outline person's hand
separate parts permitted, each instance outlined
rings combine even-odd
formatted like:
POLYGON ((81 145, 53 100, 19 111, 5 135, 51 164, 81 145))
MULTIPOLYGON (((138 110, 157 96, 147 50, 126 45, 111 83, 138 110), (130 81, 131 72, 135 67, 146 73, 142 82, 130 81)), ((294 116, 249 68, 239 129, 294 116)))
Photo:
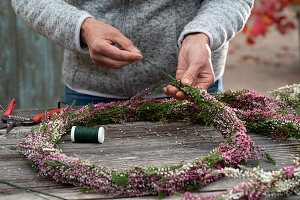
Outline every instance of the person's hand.
MULTIPOLYGON (((207 89, 214 84, 214 80, 215 78, 214 73, 212 68, 211 57, 211 51, 209 45, 209 38, 204 34, 201 33, 197 34, 192 34, 187 36, 182 43, 182 47, 179 53, 178 61, 178 65, 176 73, 176 79, 181 81, 182 85, 201 87, 207 89)), ((188 97, 182 93, 179 89, 173 86, 169 85, 162 89, 166 95, 171 96, 179 100, 183 100, 188 97)))
POLYGON ((95 19, 91 18, 87 18, 83 23, 81 27, 81 42, 88 45, 90 52, 90 56, 93 62, 98 65, 116 69, 119 69, 135 61, 142 60, 143 57, 137 47, 135 47, 131 40, 127 38, 117 29, 109 25, 95 19))

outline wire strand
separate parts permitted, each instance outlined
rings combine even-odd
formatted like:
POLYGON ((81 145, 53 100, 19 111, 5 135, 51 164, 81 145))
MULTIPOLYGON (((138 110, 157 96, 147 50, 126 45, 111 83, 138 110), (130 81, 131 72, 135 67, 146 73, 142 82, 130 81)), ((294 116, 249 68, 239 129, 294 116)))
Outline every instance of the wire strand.
POLYGON ((33 192, 41 194, 48 196, 54 197, 59 199, 66 200, 65 198, 54 195, 47 193, 37 190, 21 186, 8 182, 4 180, 0 179, 0 183, 8 185, 15 187, 19 189, 21 189, 25 191, 33 192))

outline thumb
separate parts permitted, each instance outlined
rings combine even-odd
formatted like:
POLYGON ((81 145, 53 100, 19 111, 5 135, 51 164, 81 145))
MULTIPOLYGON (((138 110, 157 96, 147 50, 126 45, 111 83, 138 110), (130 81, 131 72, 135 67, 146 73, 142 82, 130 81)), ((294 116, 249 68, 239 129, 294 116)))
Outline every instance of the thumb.
POLYGON ((198 67, 196 67, 190 66, 187 70, 183 75, 181 79, 181 81, 183 85, 192 86, 192 85, 194 82, 199 72, 199 71, 198 67))

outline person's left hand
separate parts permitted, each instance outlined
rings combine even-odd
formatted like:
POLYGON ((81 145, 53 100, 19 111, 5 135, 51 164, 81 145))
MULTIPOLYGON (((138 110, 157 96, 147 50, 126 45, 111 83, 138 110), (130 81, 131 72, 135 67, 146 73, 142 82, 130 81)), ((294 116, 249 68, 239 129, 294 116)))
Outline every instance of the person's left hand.
MULTIPOLYGON (((211 51, 209 45, 209 39, 206 35, 202 33, 196 34, 190 34, 183 40, 182 47, 179 54, 178 61, 178 65, 176 75, 176 79, 181 81, 182 85, 201 87, 207 89, 214 84, 215 78, 214 73, 212 68, 211 57, 211 51)), ((173 86, 169 85, 162 89, 166 95, 171 96, 179 100, 187 99, 187 96, 182 93, 179 89, 173 86)))

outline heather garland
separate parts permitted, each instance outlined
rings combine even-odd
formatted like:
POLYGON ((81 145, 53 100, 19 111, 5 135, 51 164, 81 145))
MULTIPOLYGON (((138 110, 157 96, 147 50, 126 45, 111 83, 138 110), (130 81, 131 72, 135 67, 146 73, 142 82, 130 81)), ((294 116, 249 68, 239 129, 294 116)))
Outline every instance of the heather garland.
POLYGON ((292 85, 287 85, 271 91, 270 93, 274 96, 275 99, 286 102, 286 103, 292 107, 300 114, 300 84, 294 84, 292 85))
MULTIPOLYGON (((276 126, 272 125, 271 134, 280 135, 282 139, 286 138, 280 128, 288 127, 290 131, 289 137, 299 137, 299 116, 295 115, 293 108, 284 109, 285 103, 267 98, 250 91, 231 91, 217 97, 222 103, 202 89, 197 88, 183 87, 177 80, 173 84, 179 88, 189 97, 189 101, 163 100, 158 100, 143 98, 145 91, 130 100, 103 104, 90 105, 77 109, 69 107, 58 115, 45 119, 37 129, 33 129, 19 146, 19 151, 32 161, 34 167, 38 169, 40 175, 51 177, 58 182, 71 184, 95 191, 101 191, 113 195, 133 196, 156 195, 171 195, 177 192, 197 189, 217 180, 223 176, 219 171, 225 167, 234 167, 248 159, 258 159, 263 156, 273 161, 270 156, 257 147, 246 133, 246 127, 249 127, 258 120, 262 122, 269 120, 278 120, 276 126), (62 136, 69 133, 72 125, 91 126, 124 122, 141 121, 188 120, 198 123, 204 123, 214 126, 223 136, 225 141, 221 144, 208 155, 196 159, 190 163, 166 167, 135 168, 126 170, 109 169, 104 166, 98 166, 91 164, 79 157, 69 157, 62 153, 56 146, 62 136), (266 108, 264 104, 268 105, 271 101, 273 106, 266 108), (280 117, 284 116, 284 121, 280 121, 280 117), (257 113, 250 113, 251 109, 257 113), (236 102, 235 106, 230 102, 236 102)), ((262 127, 266 129, 271 126, 265 125, 262 127)))
MULTIPOLYGON (((229 189, 225 192, 220 194, 214 195, 208 195, 198 196, 197 194, 188 192, 183 195, 183 200, 208 200, 247 199, 254 200, 258 199, 262 199, 265 197, 284 197, 292 195, 300 195, 300 164, 299 160, 295 160, 293 165, 284 168, 279 170, 270 172, 266 172, 262 169, 258 168, 247 168, 239 165, 240 169, 228 168, 226 167, 213 173, 212 175, 223 174, 227 177, 248 179, 248 181, 242 183, 234 187, 229 189)), ((209 177, 210 175, 206 176, 209 177)))
MULTIPOLYGON (((240 91, 227 91, 222 94, 217 96, 217 99, 225 103, 229 106, 234 109, 236 114, 239 119, 243 121, 248 131, 254 133, 266 133, 270 135, 274 138, 280 140, 284 140, 291 137, 291 138, 300 139, 300 133, 299 135, 300 125, 300 116, 295 109, 296 109, 295 103, 296 99, 288 101, 291 103, 286 103, 282 101, 284 99, 275 99, 260 95, 254 91, 244 89, 240 91), (294 105, 293 107, 290 105, 294 105)), ((293 87, 294 89, 300 86, 295 84, 293 87)), ((287 91, 285 93, 281 92, 281 95, 288 94, 287 91)), ((292 86, 289 87, 289 92, 291 91, 292 86)))

